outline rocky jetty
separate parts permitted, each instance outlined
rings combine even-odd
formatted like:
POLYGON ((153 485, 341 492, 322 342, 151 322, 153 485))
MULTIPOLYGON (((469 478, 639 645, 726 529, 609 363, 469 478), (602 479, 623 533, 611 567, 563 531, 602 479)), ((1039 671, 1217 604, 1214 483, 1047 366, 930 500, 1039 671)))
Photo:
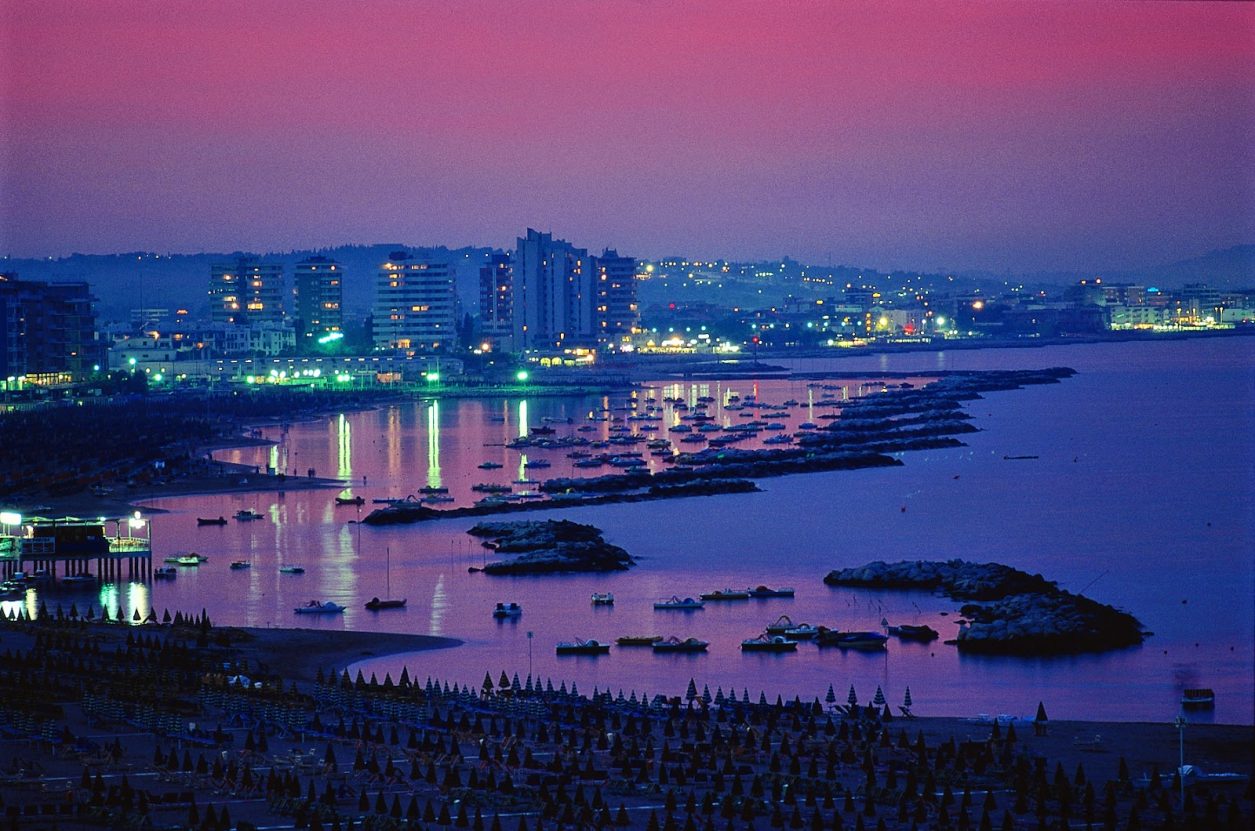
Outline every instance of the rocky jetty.
POLYGON ((514 555, 509 559, 490 563, 480 570, 487 574, 510 575, 585 572, 598 572, 628 570, 636 561, 623 549, 606 542, 596 527, 563 520, 479 523, 466 533, 485 539, 484 545, 500 554, 514 555))
POLYGON ((890 564, 878 561, 858 567, 832 571, 823 579, 827 585, 890 589, 925 589, 938 591, 954 599, 969 601, 959 609, 964 618, 955 642, 960 650, 977 653, 1028 655, 1063 654, 1103 651, 1139 645, 1148 634, 1134 616, 1083 596, 1067 592, 1038 574, 1030 574, 1002 564, 953 561, 904 561, 890 564))

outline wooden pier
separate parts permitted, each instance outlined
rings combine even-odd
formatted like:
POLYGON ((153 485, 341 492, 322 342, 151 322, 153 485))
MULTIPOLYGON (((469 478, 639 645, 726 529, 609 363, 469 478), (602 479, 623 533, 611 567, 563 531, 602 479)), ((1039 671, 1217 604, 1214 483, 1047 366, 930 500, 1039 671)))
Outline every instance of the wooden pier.
POLYGON ((149 522, 139 517, 87 520, 76 518, 49 519, 43 518, 22 518, 7 513, 0 515, 0 576, 7 580, 22 571, 29 579, 56 581, 69 577, 93 576, 100 582, 123 580, 151 581, 152 577, 152 553, 149 522))

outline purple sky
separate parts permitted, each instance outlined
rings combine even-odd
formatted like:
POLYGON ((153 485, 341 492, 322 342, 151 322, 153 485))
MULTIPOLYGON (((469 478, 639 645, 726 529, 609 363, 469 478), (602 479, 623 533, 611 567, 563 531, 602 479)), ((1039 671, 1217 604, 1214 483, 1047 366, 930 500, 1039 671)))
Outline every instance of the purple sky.
POLYGON ((988 2, 984 3, 494 2, 255 0, 244 2, 3 0, 0 17, 0 252, 18 257, 130 250, 282 249, 356 242, 508 245, 529 224, 591 247, 610 245, 630 254, 798 258, 889 267, 1020 270, 1136 267, 1255 240, 1255 4, 988 2))

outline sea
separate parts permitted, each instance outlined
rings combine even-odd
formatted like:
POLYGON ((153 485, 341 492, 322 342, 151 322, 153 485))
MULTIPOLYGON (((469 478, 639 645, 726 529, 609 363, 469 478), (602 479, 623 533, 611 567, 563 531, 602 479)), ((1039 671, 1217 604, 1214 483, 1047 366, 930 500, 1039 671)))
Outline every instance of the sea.
MULTIPOLYGON (((1173 722, 1185 687, 1215 690, 1215 709, 1187 714, 1189 720, 1255 724, 1255 337, 1208 339, 903 353, 784 362, 794 371, 843 373, 842 379, 661 380, 613 395, 419 400, 260 429, 274 445, 221 450, 216 457, 264 472, 341 478, 346 488, 171 497, 154 500, 149 518, 157 558, 193 551, 209 559, 166 582, 108 584, 82 598, 122 613, 205 610, 218 624, 404 632, 459 638, 461 646, 402 655, 368 656, 343 670, 479 686, 486 674, 623 694, 682 696, 690 684, 709 693, 791 698, 869 702, 878 690, 896 714, 908 695, 915 715, 1032 717, 1040 701, 1053 719, 1173 722), (467 532, 476 518, 380 527, 360 523, 379 501, 446 487, 452 505, 471 504, 476 483, 505 483, 522 492, 553 476, 599 475, 615 469, 578 469, 568 453, 612 450, 513 448, 505 445, 536 427, 595 442, 637 432, 678 442, 687 434, 669 431, 704 402, 717 423, 731 425, 758 418, 783 428, 761 432, 748 446, 839 410, 840 402, 902 383, 924 384, 943 371, 1059 367, 1078 371, 1061 383, 993 393, 964 405, 978 431, 962 436, 963 447, 898 454, 903 466, 760 479, 763 492, 543 511, 488 519, 566 518, 595 526, 639 561, 632 570, 607 574, 503 577, 473 571, 497 557, 467 532), (1134 614, 1153 634, 1139 647, 1095 654, 1035 658, 966 655, 939 640, 924 644, 891 639, 885 652, 867 653, 803 645, 794 654, 746 654, 738 646, 779 618, 845 629, 880 629, 884 623, 928 624, 949 638, 957 631, 958 602, 931 593, 830 588, 822 582, 828 571, 874 561, 956 559, 1010 564, 1134 614), (655 655, 647 648, 614 647, 607 656, 557 656, 554 644, 579 638, 609 641, 624 635, 693 636, 711 642, 706 654, 655 655), (698 612, 655 611, 656 599, 758 585, 794 587, 795 597, 710 604, 698 612), (314 599, 345 604, 342 615, 296 615, 294 609, 314 599), (362 607, 372 596, 406 598, 404 609, 369 612, 362 607), (501 622, 490 615, 497 602, 519 602, 523 615, 501 622), (794 405, 765 412, 742 406, 749 401, 794 405), (593 592, 613 592, 613 606, 592 605, 593 592), (198 526, 197 517, 228 517, 225 526, 198 526), (335 497, 364 497, 365 506, 337 505, 335 497), (262 514, 254 521, 232 519, 243 508, 262 514), (281 565, 301 565, 305 574, 280 574, 281 565)), ((631 447, 650 468, 663 465, 640 444, 631 447)))

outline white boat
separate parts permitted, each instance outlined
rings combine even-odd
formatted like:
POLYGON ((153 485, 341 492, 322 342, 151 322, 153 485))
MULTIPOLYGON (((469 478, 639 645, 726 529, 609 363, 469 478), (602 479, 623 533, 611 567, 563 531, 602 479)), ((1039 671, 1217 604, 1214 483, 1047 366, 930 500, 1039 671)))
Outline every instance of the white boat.
POLYGON ((792 652, 797 650, 797 642, 778 635, 773 636, 767 635, 762 635, 741 641, 741 651, 792 652))
POLYGON ((293 610, 297 614, 334 614, 343 613, 346 607, 335 603, 331 601, 323 601, 311 600, 305 606, 297 607, 293 610))
POLYGON ((497 603, 492 613, 494 618, 501 619, 520 617, 522 613, 522 607, 518 603, 512 602, 507 603, 497 603))
POLYGON ((250 521, 263 519, 263 514, 247 509, 246 509, 235 512, 234 518, 239 521, 250 521))
POLYGON ((653 607, 656 610, 696 610, 704 608, 704 604, 701 600, 690 597, 680 598, 674 595, 672 597, 654 602, 653 607))
POLYGON ((184 555, 165 558, 165 562, 178 566, 187 567, 197 567, 208 558, 203 558, 199 555, 191 554, 193 555, 184 555))
POLYGON ((614 597, 613 593, 598 593, 594 592, 591 596, 591 601, 592 605, 614 605, 614 597))
POLYGON ((595 639, 584 640, 577 639, 573 641, 557 642, 556 647, 556 653, 560 655, 568 654, 583 655, 593 655, 608 654, 611 646, 607 643, 601 643, 595 639))
POLYGON ((819 632, 818 628, 812 625, 803 623, 787 629, 783 632, 784 637, 793 640, 806 640, 815 638, 819 632))
POLYGON ((1204 688, 1188 688, 1183 691, 1181 702, 1182 706, 1188 708, 1196 708, 1200 709, 1209 708, 1213 708, 1215 704, 1215 696, 1212 689, 1204 688))

